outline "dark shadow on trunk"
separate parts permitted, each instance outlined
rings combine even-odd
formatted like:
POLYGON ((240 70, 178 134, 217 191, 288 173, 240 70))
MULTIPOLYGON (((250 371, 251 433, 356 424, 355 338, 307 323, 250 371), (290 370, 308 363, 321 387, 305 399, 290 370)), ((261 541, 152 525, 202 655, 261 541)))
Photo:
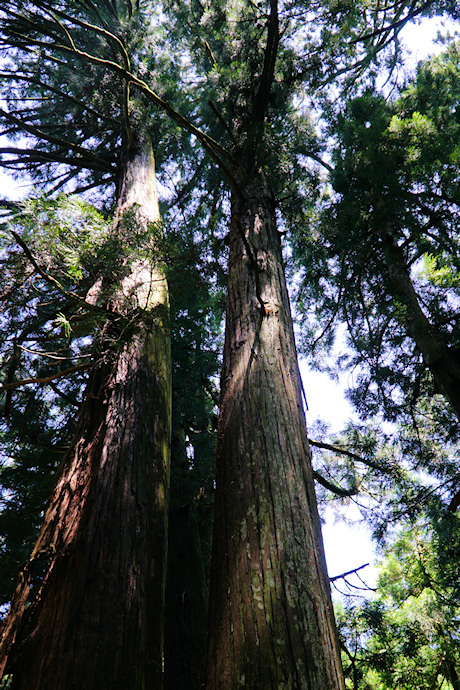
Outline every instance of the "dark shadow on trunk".
POLYGON ((286 289, 280 239, 276 226, 274 200, 261 178, 245 188, 244 198, 234 198, 232 204, 228 289, 221 407, 217 443, 217 484, 211 574, 207 683, 208 690, 300 688, 338 690, 344 687, 314 488, 288 294, 286 289))
MULTIPOLYGON (((162 687, 163 624, 171 414, 170 346, 167 285, 161 265, 138 259, 125 263, 122 282, 114 285, 110 307, 131 318, 131 329, 121 333, 108 326, 99 350, 103 351, 90 375, 73 443, 64 462, 32 556, 24 570, 3 628, 0 659, 5 675, 12 674, 11 690, 137 690, 162 687)), ((127 154, 114 233, 127 230, 121 226, 126 211, 130 212, 130 227, 143 232, 159 220, 152 150, 145 140, 127 154)))

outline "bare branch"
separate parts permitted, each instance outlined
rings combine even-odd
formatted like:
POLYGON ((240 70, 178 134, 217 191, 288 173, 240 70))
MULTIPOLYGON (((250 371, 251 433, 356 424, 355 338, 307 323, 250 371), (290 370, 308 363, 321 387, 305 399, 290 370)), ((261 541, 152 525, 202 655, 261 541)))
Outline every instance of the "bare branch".
POLYGON ((318 471, 313 470, 313 475, 316 481, 324 487, 333 493, 341 497, 348 497, 359 494, 359 489, 356 485, 348 489, 343 489, 335 485, 330 482, 317 472, 318 471))
POLYGON ((369 562, 358 567, 346 572, 342 573, 342 574, 331 577, 329 577, 330 582, 333 582, 339 579, 343 579, 352 574, 354 574, 370 565, 369 562))
POLYGON ((29 378, 1 385, 0 386, 0 392, 11 390, 25 385, 36 384, 45 384, 55 380, 74 373, 78 371, 90 368, 93 364, 93 362, 89 362, 74 366, 52 375, 44 377, 29 378))

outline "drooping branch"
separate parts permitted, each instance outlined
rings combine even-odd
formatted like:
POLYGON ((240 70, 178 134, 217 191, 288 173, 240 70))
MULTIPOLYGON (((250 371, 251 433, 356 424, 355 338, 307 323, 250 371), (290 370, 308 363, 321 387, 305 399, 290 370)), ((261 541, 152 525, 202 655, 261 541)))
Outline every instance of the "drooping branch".
MULTIPOLYGON (((43 7, 47 7, 51 17, 56 21, 56 17, 60 17, 68 22, 88 31, 98 34, 110 42, 114 43, 120 52, 124 68, 127 72, 131 72, 130 60, 123 42, 119 37, 106 29, 72 16, 43 2, 43 7)), ((134 148, 134 138, 129 117, 129 80, 124 79, 123 84, 123 112, 125 127, 131 148, 134 148)), ((57 22, 68 39, 70 47, 76 50, 76 46, 68 28, 59 22, 57 22)))
POLYGON ((61 89, 54 87, 54 86, 32 76, 16 70, 12 71, 4 70, 0 72, 0 79, 13 79, 18 82, 26 82, 50 92, 79 107, 88 113, 91 114, 100 119, 117 125, 119 124, 117 120, 109 115, 98 110, 61 89))
POLYGON ((372 469, 374 469, 383 472, 392 473, 396 470, 393 467, 373 461, 343 447, 330 444, 309 439, 309 443, 311 446, 326 450, 339 454, 347 456, 354 460, 364 464, 372 469))
POLYGON ((68 156, 54 152, 16 147, 7 146, 5 147, 0 147, 0 154, 13 155, 18 158, 12 160, 8 159, 1 162, 1 168, 18 169, 26 161, 40 165, 58 163, 76 166, 80 168, 114 174, 115 172, 114 168, 105 161, 103 166, 87 158, 75 156, 68 156))
POLYGON ((23 240, 18 233, 10 229, 10 231, 16 241, 23 250, 32 265, 39 274, 44 279, 66 297, 80 304, 89 311, 93 311, 99 315, 103 315, 107 319, 118 320, 123 318, 121 314, 101 308, 89 302, 84 298, 68 290, 55 278, 41 268, 27 245, 23 240))
POLYGON ((233 188, 238 191, 237 177, 239 170, 239 165, 232 155, 214 139, 194 125, 177 111, 166 101, 157 95, 145 82, 123 66, 109 59, 98 57, 78 48, 76 45, 72 46, 55 42, 51 44, 46 41, 35 39, 31 42, 29 37, 23 35, 24 48, 30 48, 31 43, 49 53, 50 49, 79 57, 81 59, 108 69, 117 74, 129 83, 137 88, 157 107, 166 112, 173 121, 191 134, 195 136, 212 159, 220 168, 233 188))
POLYGON ((6 120, 14 124, 24 131, 39 139, 43 140, 63 148, 67 148, 80 155, 82 159, 88 159, 93 165, 97 165, 97 168, 108 172, 112 172, 112 166, 106 161, 87 149, 67 140, 52 136, 36 126, 28 124, 21 119, 14 116, 0 108, 0 115, 6 120))

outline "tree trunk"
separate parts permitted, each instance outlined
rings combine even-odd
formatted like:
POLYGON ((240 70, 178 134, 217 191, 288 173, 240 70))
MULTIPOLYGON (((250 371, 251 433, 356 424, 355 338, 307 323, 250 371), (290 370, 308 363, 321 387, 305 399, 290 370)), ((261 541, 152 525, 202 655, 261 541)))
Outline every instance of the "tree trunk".
POLYGON ((170 512, 169 531, 168 567, 166 597, 165 642, 165 690, 199 690, 203 685, 205 648, 206 642, 206 581, 204 565, 201 552, 200 538, 194 504, 190 503, 184 506, 172 508, 170 512))
POLYGON ((431 372, 441 393, 451 405, 456 415, 460 421, 460 363, 458 352, 449 347, 442 333, 432 325, 422 309, 405 260, 403 250, 397 245, 390 227, 382 235, 382 241, 386 260, 389 279, 389 287, 394 297, 401 305, 398 314, 399 321, 422 354, 425 364, 431 372))
MULTIPOLYGON (((168 300, 167 287, 161 264, 138 259, 123 266, 124 276, 115 288, 111 307, 130 317, 135 313, 139 316, 128 337, 109 331, 104 351, 91 371, 73 444, 65 460, 31 558, 25 568, 4 625, 0 658, 5 675, 12 674, 11 690, 134 690, 162 688, 163 616, 171 412, 170 341, 167 319, 168 300)), ((150 223, 159 223, 153 155, 149 144, 142 142, 126 156, 120 191, 114 233, 147 232, 150 223)))
POLYGON ((340 659, 314 489, 291 316, 285 281, 280 240, 276 227, 274 200, 261 179, 245 190, 244 198, 233 198, 230 237, 229 273, 221 407, 217 446, 217 485, 211 575, 207 684, 208 690, 223 690, 241 687, 251 690, 289 689, 332 690, 344 688, 340 659))
POLYGON ((175 426, 173 433, 171 447, 171 479, 167 575, 166 582, 165 615, 164 690, 197 690, 203 686, 206 644, 207 602, 207 581, 194 497, 189 484, 190 466, 186 451, 186 434, 178 415, 174 418, 175 426))

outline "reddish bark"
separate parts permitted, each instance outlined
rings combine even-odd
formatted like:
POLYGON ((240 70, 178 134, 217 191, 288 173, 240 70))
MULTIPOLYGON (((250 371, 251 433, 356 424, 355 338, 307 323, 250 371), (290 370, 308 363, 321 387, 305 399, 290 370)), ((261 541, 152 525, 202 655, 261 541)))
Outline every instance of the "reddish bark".
POLYGON ((312 475, 294 337, 273 199, 260 178, 251 188, 246 188, 244 198, 234 198, 232 203, 226 332, 217 454, 217 487, 212 557, 207 690, 302 688, 332 690, 344 688, 312 475))
MULTIPOLYGON (((139 316, 128 340, 110 327, 105 350, 91 372, 73 444, 64 462, 32 556, 24 570, 4 626, 0 652, 0 663, 5 675, 12 674, 12 690, 103 690, 161 688, 162 676, 163 617, 171 409, 170 346, 167 318, 167 288, 161 266, 138 260, 125 268, 125 278, 116 286, 112 307, 131 315, 134 307, 139 316)), ((159 216, 155 190, 153 156, 145 142, 129 155, 124 169, 115 232, 123 231, 124 212, 129 209, 131 230, 144 232, 150 222, 158 222, 159 216)))

